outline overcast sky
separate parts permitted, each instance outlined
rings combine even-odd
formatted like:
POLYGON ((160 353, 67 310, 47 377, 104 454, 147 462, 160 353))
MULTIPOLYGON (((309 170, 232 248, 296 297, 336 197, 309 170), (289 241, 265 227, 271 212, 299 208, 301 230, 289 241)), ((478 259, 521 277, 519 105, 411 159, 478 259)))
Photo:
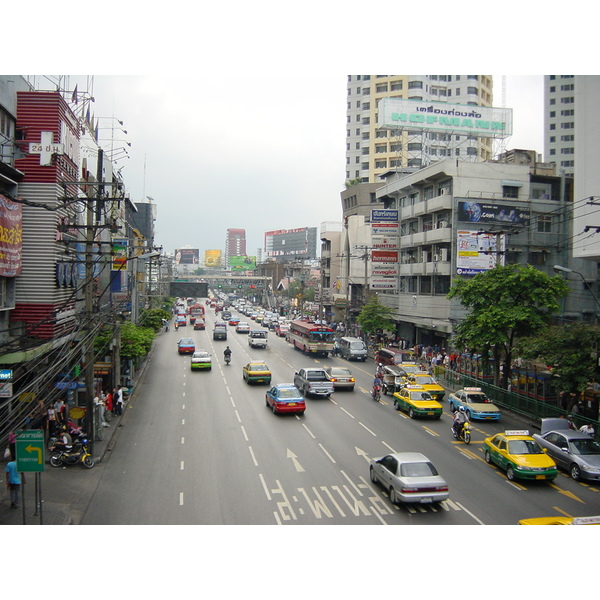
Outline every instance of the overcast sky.
MULTIPOLYGON (((453 9, 466 5, 459 18, 460 33, 451 36, 452 24, 448 19, 428 20, 399 34, 398 4, 383 0, 372 14, 365 14, 365 4, 350 0, 342 6, 308 0, 300 7, 260 0, 252 4, 234 2, 223 6, 182 3, 181 7, 202 6, 202 11, 144 11, 108 0, 86 21, 80 14, 80 4, 66 0, 73 12, 71 30, 65 22, 52 46, 25 44, 15 29, 11 60, 28 53, 33 57, 9 73, 94 73, 92 114, 122 120, 128 135, 116 130, 115 147, 130 142, 129 157, 119 162, 132 201, 142 201, 149 195, 157 204, 156 241, 168 252, 186 245, 204 250, 223 249, 227 228, 245 228, 248 254, 255 254, 266 230, 319 226, 324 221, 341 221, 340 195, 345 181, 346 81, 348 73, 513 73, 506 78, 506 106, 514 108, 514 134, 506 146, 534 149, 542 153, 543 72, 573 72, 569 57, 553 46, 538 48, 541 38, 531 35, 525 5, 507 0, 501 12, 487 16, 479 3, 459 2, 453 9), (105 73, 142 73, 138 75, 109 75, 105 73), (513 75, 538 71, 540 75, 513 75), (517 20, 510 9, 519 10, 517 20), (556 61, 550 51, 561 55, 556 61)), ((28 30, 28 40, 47 38, 43 11, 54 14, 42 4, 37 23, 28 30)), ((495 75, 494 106, 502 106, 502 75, 495 75)), ((69 85, 85 91, 87 77, 71 75, 69 85)), ((578 40, 593 43, 585 32, 593 26, 579 23, 578 40)), ((550 33, 533 7, 537 25, 550 33)), ((107 145, 112 132, 104 128, 101 135, 107 145)), ((115 121, 105 117, 100 123, 107 128, 115 121)))
MULTIPOLYGON (((292 74, 271 77, 254 73, 222 73, 206 77, 190 75, 180 80, 158 75, 71 77, 63 81, 69 88, 92 93, 91 113, 100 119, 99 136, 105 148, 113 148, 116 156, 127 156, 117 148, 126 148, 129 157, 118 161, 132 200, 139 202, 150 196, 157 205, 156 242, 170 253, 185 244, 203 250, 223 248, 227 228, 246 229, 248 254, 253 255, 262 244, 264 231, 302 227, 319 227, 322 221, 341 221, 340 192, 344 189, 346 129, 346 72, 312 73, 310 79, 300 81, 292 74)), ((507 148, 520 147, 542 151, 542 111, 543 89, 541 76, 507 76, 506 81, 506 106, 514 108, 514 135, 508 140, 507 148)), ((495 106, 502 106, 502 75, 495 75, 495 106)), ((40 87, 51 87, 49 80, 38 76, 34 80, 40 87)))

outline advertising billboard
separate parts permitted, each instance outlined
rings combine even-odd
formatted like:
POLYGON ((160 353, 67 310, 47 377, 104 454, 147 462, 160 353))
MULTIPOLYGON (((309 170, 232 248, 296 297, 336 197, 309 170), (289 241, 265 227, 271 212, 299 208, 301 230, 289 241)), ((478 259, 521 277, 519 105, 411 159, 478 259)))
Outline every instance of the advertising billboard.
POLYGON ((191 265, 197 265, 199 262, 199 250, 190 248, 184 248, 175 250, 175 258, 174 263, 184 265, 184 264, 191 265))
POLYGON ((7 277, 13 277, 21 274, 22 238, 22 205, 11 200, 0 194, 0 276, 7 277))
POLYGON ((212 267, 221 268, 221 258, 222 254, 221 250, 214 249, 205 251, 205 267, 212 267))
POLYGON ((530 210, 525 210, 519 206, 502 204, 491 202, 458 201, 458 221, 461 222, 502 225, 510 224, 521 225, 528 225, 530 217, 530 210))
POLYGON ((456 272, 460 275, 474 275, 492 269, 498 264, 504 264, 505 236, 485 233, 480 233, 470 230, 459 230, 457 233, 457 257, 456 272), (497 247, 497 239, 500 238, 500 248, 497 247))
POLYGON ((512 135, 512 109, 479 106, 394 98, 383 98, 378 105, 378 128, 389 129, 425 130, 466 134, 478 137, 506 137, 512 135))
POLYGON ((242 256, 229 256, 229 269, 232 271, 248 271, 256 269, 256 256, 251 256, 244 255, 242 256))
POLYGON ((294 229, 283 229, 266 232, 264 235, 264 249, 267 257, 296 257, 306 259, 315 259, 317 256, 317 228, 302 227, 294 229))

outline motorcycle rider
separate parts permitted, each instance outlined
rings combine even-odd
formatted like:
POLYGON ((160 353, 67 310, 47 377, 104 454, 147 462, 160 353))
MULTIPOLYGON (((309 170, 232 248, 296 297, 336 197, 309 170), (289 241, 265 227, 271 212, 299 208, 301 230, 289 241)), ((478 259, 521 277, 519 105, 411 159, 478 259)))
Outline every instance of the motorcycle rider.
POLYGON ((383 382, 379 374, 379 372, 377 372, 373 381, 372 395, 373 399, 379 399, 382 386, 383 382))
POLYGON ((458 438, 460 438, 462 433, 463 428, 465 423, 469 421, 469 419, 466 413, 464 406, 460 406, 458 410, 454 413, 453 428, 458 438))
POLYGON ((224 358, 226 363, 230 361, 232 352, 228 345, 224 351, 224 358))

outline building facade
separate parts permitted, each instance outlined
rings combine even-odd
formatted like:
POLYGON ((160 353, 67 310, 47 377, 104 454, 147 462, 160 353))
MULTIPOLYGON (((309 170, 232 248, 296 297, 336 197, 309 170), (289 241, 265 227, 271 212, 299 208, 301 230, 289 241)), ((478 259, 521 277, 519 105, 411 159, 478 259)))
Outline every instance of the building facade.
POLYGON ((432 131, 422 132, 378 128, 378 107, 381 99, 392 98, 429 102, 491 107, 493 99, 493 78, 488 75, 349 75, 347 81, 346 180, 375 183, 379 181, 380 175, 391 169, 421 168, 435 161, 453 158, 464 160, 490 160, 493 156, 492 139, 432 131))

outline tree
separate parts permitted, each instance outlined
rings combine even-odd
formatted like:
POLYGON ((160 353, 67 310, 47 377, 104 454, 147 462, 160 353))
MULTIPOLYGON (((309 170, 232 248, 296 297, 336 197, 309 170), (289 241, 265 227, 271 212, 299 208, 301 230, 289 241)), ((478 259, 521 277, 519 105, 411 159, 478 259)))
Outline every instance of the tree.
POLYGON ((510 376, 513 348, 517 339, 534 335, 549 325, 554 315, 560 310, 559 300, 568 294, 569 288, 561 276, 550 276, 530 266, 512 265, 499 266, 468 279, 459 279, 454 283, 447 296, 450 299, 457 297, 469 311, 467 318, 456 326, 454 343, 458 347, 481 353, 486 361, 492 349, 494 354, 495 382, 497 386, 500 381, 500 364, 504 362, 503 383, 504 388, 510 376))
POLYGON ((592 380, 600 381, 600 376, 597 359, 597 350, 600 343, 600 326, 584 323, 572 323, 564 325, 556 326, 550 328, 540 335, 520 340, 517 345, 519 354, 523 359, 539 359, 551 369, 560 391, 582 394, 592 380))
POLYGON ((381 304, 377 296, 374 294, 364 306, 357 319, 362 329, 367 335, 371 335, 380 330, 388 330, 393 331, 395 328, 395 323, 393 319, 393 310, 381 304))

